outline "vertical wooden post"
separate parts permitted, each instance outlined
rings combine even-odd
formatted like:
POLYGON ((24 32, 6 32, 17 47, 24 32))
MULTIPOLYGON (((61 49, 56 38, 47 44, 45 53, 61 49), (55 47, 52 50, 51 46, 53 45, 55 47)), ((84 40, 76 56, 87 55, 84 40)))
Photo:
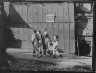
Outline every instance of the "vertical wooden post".
MULTIPOLYGON (((95 52, 96 54, 95 45, 93 41, 93 45, 91 46, 93 46, 92 55, 92 71, 95 72, 96 72, 96 56, 95 52)), ((94 3, 93 12, 93 36, 94 36, 96 31, 96 20, 95 22, 96 18, 96 3, 94 3)), ((95 38, 93 37, 93 39, 95 42, 95 38)))
POLYGON ((4 9, 6 13, 7 17, 9 14, 9 6, 10 2, 4 2, 4 9))
POLYGON ((69 3, 69 47, 70 45, 69 50, 70 53, 74 53, 75 51, 75 40, 74 27, 74 3, 69 3))
POLYGON ((4 6, 3 2, 0 2, 0 53, 1 55, 3 46, 2 41, 2 37, 3 33, 2 35, 3 26, 2 15, 3 4, 4 6))
POLYGON ((6 52, 6 46, 5 41, 6 43, 4 36, 5 32, 4 34, 4 30, 7 23, 8 25, 7 18, 8 14, 9 16, 9 6, 10 2, 1 2, 0 5, 0 44, 1 52, 0 52, 3 56, 6 52))
MULTIPOLYGON (((78 48, 78 43, 77 38, 77 34, 76 30, 77 31, 76 27, 76 23, 74 23, 74 26, 75 30, 74 29, 75 33, 75 53, 77 56, 78 53, 78 49, 77 51, 78 48)), ((74 18, 76 15, 76 3, 74 3, 74 18)), ((74 20, 75 22, 75 19, 74 20)))

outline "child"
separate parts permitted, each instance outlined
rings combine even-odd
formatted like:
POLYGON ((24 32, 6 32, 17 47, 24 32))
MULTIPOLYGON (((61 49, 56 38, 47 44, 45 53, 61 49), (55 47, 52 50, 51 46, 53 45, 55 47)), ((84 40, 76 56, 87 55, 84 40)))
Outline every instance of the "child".
POLYGON ((47 44, 48 46, 47 53, 50 57, 51 56, 53 55, 52 46, 53 48, 53 43, 52 43, 50 38, 48 38, 48 43, 47 44))
POLYGON ((52 46, 53 56, 55 59, 57 55, 58 56, 61 58, 62 58, 62 56, 57 50, 59 42, 58 40, 58 36, 56 35, 54 35, 53 48, 52 46))
POLYGON ((46 51, 48 47, 47 46, 47 39, 49 36, 45 28, 44 30, 43 28, 42 33, 42 43, 43 47, 44 55, 46 55, 46 51))
POLYGON ((37 38, 36 30, 34 30, 31 38, 32 43, 33 47, 33 54, 35 54, 38 47, 38 43, 37 38))
POLYGON ((50 39, 48 35, 46 35, 45 37, 45 41, 46 51, 46 55, 48 50, 48 45, 49 39, 50 39))
POLYGON ((37 31, 37 34, 38 38, 37 39, 39 44, 38 45, 38 57, 39 59, 42 55, 41 49, 42 45, 42 38, 41 31, 37 31))

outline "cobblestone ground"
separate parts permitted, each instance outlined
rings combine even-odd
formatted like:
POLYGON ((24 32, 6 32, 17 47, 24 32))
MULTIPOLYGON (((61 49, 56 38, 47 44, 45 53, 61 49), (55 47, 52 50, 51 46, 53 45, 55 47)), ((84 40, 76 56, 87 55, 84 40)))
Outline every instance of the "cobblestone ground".
POLYGON ((85 67, 81 67, 75 66, 73 67, 69 66, 65 67, 65 66, 58 65, 51 63, 47 62, 49 63, 46 62, 36 61, 25 59, 23 59, 15 58, 16 61, 14 62, 10 61, 9 64, 11 70, 18 71, 73 71, 86 72, 91 72, 91 70, 89 68, 85 67))

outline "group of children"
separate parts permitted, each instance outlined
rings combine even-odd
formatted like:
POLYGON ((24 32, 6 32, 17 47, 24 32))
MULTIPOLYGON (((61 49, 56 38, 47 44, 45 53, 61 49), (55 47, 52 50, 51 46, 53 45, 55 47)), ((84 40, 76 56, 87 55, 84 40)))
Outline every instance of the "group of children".
POLYGON ((62 58, 62 55, 58 52, 57 48, 58 49, 59 40, 57 39, 59 39, 57 35, 54 35, 54 40, 52 41, 49 36, 46 29, 47 28, 43 29, 41 30, 43 31, 38 31, 34 30, 32 35, 32 39, 31 39, 33 47, 33 53, 35 54, 39 57, 38 58, 42 57, 43 53, 44 55, 48 55, 54 58, 56 58, 57 55, 59 58, 62 58), (40 49, 43 48, 43 51, 40 49), (36 54, 36 50, 38 53, 36 54))

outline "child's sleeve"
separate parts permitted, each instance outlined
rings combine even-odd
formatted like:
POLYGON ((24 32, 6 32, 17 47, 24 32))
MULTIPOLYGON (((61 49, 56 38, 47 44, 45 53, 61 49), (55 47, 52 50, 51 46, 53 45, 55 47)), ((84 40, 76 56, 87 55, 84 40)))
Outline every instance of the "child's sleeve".
POLYGON ((35 37, 36 36, 32 35, 31 40, 33 42, 35 37))

